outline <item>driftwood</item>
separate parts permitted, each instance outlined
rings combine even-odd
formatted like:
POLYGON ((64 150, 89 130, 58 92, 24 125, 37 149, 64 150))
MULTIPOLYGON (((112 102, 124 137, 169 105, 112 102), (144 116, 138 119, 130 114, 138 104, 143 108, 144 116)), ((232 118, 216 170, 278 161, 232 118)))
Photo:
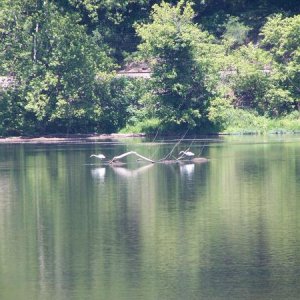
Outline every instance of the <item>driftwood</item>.
POLYGON ((111 164, 115 166, 120 166, 124 164, 125 163, 120 162, 119 160, 125 157, 130 155, 134 155, 138 157, 139 159, 137 160, 143 160, 149 162, 153 164, 156 163, 165 164, 169 164, 184 163, 188 162, 197 163, 201 163, 208 162, 208 159, 201 157, 196 157, 192 159, 185 160, 181 159, 184 158, 181 156, 175 159, 171 160, 166 159, 155 161, 146 157, 141 155, 138 153, 134 151, 129 151, 131 152, 127 152, 118 156, 113 157, 112 160, 109 161, 109 164, 111 164))
MULTIPOLYGON (((192 162, 196 163, 207 162, 208 160, 204 158, 200 157, 196 157, 192 158, 195 154, 191 152, 191 156, 187 153, 186 153, 189 149, 189 148, 184 151, 181 152, 184 154, 178 153, 181 154, 178 158, 172 157, 175 159, 170 159, 175 149, 181 142, 182 141, 189 130, 189 128, 184 134, 181 139, 177 142, 169 153, 163 158, 155 161, 155 160, 146 157, 134 151, 127 152, 117 156, 113 157, 108 163, 115 166, 122 163, 119 160, 130 155, 134 155, 138 157, 138 160, 143 160, 152 163, 152 164, 157 163, 163 163, 167 164, 176 163, 192 162), (190 160, 185 160, 186 156, 190 156, 190 160)), ((193 140, 190 146, 191 146, 194 141, 195 140, 193 140)), ((203 149, 202 149, 199 155, 200 156, 203 149)), ((156 135, 153 141, 154 141, 157 135, 156 133, 156 135)))
POLYGON ((209 159, 202 157, 196 157, 192 159, 191 162, 196 163, 204 163, 209 161, 209 159))
POLYGON ((164 164, 180 164, 199 163, 204 163, 209 161, 210 160, 202 157, 196 157, 196 158, 185 160, 181 160, 176 159, 174 160, 167 160, 157 161, 157 163, 164 164))
POLYGON ((130 155, 134 155, 142 159, 143 160, 153 163, 157 162, 153 160, 143 156, 134 151, 129 151, 131 152, 127 152, 121 155, 113 157, 111 161, 109 163, 111 164, 117 162, 122 158, 130 155))

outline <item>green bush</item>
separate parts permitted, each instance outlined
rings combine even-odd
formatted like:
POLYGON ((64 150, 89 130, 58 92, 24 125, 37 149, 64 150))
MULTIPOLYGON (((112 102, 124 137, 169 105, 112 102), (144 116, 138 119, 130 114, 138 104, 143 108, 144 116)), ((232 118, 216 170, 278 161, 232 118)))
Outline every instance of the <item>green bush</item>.
POLYGON ((267 131, 269 122, 267 118, 262 116, 258 116, 255 112, 247 110, 243 110, 238 108, 234 108, 229 99, 221 98, 216 98, 211 102, 211 106, 209 112, 209 120, 217 126, 221 132, 226 133, 263 133, 267 131))
POLYGON ((132 125, 128 125, 119 132, 121 133, 141 133, 152 134, 154 133, 160 128, 161 124, 160 120, 156 118, 151 118, 153 119, 149 119, 141 121, 137 121, 136 123, 132 125))

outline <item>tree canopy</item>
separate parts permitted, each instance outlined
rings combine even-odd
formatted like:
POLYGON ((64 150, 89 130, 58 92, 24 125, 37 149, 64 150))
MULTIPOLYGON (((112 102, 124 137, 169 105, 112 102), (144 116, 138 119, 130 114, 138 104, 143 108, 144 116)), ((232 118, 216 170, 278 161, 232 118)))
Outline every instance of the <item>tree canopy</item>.
POLYGON ((150 23, 136 26, 138 35, 141 37, 142 42, 139 46, 139 50, 143 58, 148 60, 153 69, 152 84, 152 93, 157 96, 154 97, 157 113, 164 123, 185 124, 194 127, 205 115, 211 93, 210 78, 211 73, 215 72, 213 61, 217 52, 218 46, 214 41, 213 37, 206 32, 202 31, 193 21, 195 14, 190 3, 185 4, 184 1, 180 1, 175 7, 163 1, 160 5, 154 5, 150 23))
POLYGON ((300 102, 300 18, 298 1, 263 0, 223 0, 188 1, 130 0, 123 1, 97 0, 1 0, 0 5, 0 77, 12 79, 13 85, 0 87, 0 134, 28 134, 76 132, 109 132, 135 128, 170 130, 175 131, 193 127, 199 133, 204 127, 210 130, 222 130, 246 114, 252 120, 260 124, 261 118, 299 120, 300 102), (151 79, 117 77, 118 70, 132 62, 145 63, 152 69, 151 79))

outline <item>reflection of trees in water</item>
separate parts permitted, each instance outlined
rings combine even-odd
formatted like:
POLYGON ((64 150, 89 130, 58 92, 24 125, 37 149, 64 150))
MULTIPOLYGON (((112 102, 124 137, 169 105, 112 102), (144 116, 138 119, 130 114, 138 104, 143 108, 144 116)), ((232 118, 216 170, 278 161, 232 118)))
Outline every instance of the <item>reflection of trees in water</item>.
POLYGON ((12 186, 11 178, 8 173, 9 172, 0 170, 0 220, 2 220, 3 221, 6 215, 9 214, 11 204, 11 194, 14 193, 14 189, 12 186))
POLYGON ((293 182, 295 178, 293 174, 295 167, 293 150, 298 149, 289 145, 259 144, 254 144, 212 148, 210 156, 216 158, 211 162, 210 199, 211 212, 209 214, 214 227, 208 235, 210 239, 208 243, 209 252, 214 259, 208 267, 204 267, 200 275, 204 284, 223 282, 220 286, 220 296, 227 286, 232 286, 232 293, 228 297, 233 298, 234 290, 243 287, 252 289, 263 297, 270 298, 270 290, 275 298, 280 298, 284 293, 280 286, 287 287, 282 281, 284 276, 285 282, 292 285, 291 279, 295 271, 295 266, 299 264, 299 255, 295 255, 295 246, 290 239, 298 230, 295 216, 299 213, 299 206, 295 205, 297 183, 293 182))
POLYGON ((140 163, 134 162, 129 164, 130 168, 111 165, 90 170, 93 178, 104 180, 102 186, 99 185, 99 197, 101 197, 100 205, 102 209, 98 212, 101 214, 101 228, 106 229, 101 232, 101 239, 104 243, 100 250, 109 260, 106 259, 104 263, 105 269, 109 272, 102 275, 108 280, 111 279, 111 272, 113 272, 113 276, 124 276, 124 282, 130 282, 133 286, 139 282, 141 263, 142 240, 141 231, 141 216, 144 206, 148 201, 145 197, 144 188, 148 189, 145 185, 148 180, 148 171, 153 168, 153 164, 144 165, 140 166, 140 163), (139 166, 135 169, 131 169, 135 165, 139 166), (115 262, 119 259, 119 263, 115 262), (107 235, 108 231, 111 234, 107 235))
POLYGON ((297 200, 300 190, 298 173, 299 169, 299 147, 291 145, 276 150, 276 145, 269 151, 262 145, 239 147, 234 146, 208 148, 208 154, 212 159, 210 163, 199 165, 145 165, 136 169, 102 166, 93 170, 79 162, 85 160, 86 153, 64 152, 57 154, 41 152, 34 156, 23 156, 23 162, 17 161, 8 178, 7 172, 0 172, 1 205, 7 200, 10 211, 0 211, 0 235, 1 241, 0 256, 7 258, 0 271, 0 279, 4 282, 6 274, 17 274, 15 283, 36 280, 42 296, 65 295, 66 299, 72 297, 71 291, 82 295, 91 293, 99 298, 122 298, 122 291, 132 289, 131 299, 138 293, 143 295, 143 291, 162 291, 168 300, 171 292, 164 287, 172 287, 174 299, 184 290, 187 299, 210 298, 236 298, 245 292, 260 291, 255 295, 268 296, 273 288, 272 296, 283 296, 283 291, 288 292, 288 285, 296 292, 300 289, 292 283, 297 281, 300 261, 298 231, 299 204, 297 200), (280 153, 282 159, 277 159, 280 153))

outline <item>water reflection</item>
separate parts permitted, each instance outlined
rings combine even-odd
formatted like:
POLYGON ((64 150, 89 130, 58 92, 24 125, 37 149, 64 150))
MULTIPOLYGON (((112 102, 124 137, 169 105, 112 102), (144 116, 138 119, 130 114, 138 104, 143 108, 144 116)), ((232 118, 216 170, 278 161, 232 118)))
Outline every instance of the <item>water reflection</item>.
MULTIPOLYGON (((0 147, 0 166, 5 163, 6 169, 0 172, 0 299, 9 299, 173 299, 297 299, 300 289, 300 239, 299 235, 300 153, 300 143, 280 144, 273 143, 253 144, 213 145, 206 149, 206 155, 212 159, 209 164, 181 164, 171 165, 159 164, 139 165, 136 161, 122 167, 103 166, 94 168, 87 164, 93 145, 70 146, 65 148, 27 146, 10 148, 0 147)), ((127 151, 125 145, 115 146, 110 156, 127 151)), ((174 145, 170 145, 161 152, 168 152, 174 145)), ((144 153, 141 144, 139 152, 144 153)))
POLYGON ((189 178, 190 179, 192 178, 195 171, 195 165, 194 163, 190 163, 188 164, 180 164, 180 172, 182 176, 185 176, 189 178))
POLYGON ((92 173, 93 178, 100 180, 100 182, 104 182, 106 172, 106 168, 104 167, 99 167, 101 168, 96 168, 91 170, 91 175, 92 173))
POLYGON ((146 172, 153 167, 153 164, 148 164, 150 165, 147 165, 140 167, 136 169, 130 169, 122 167, 117 167, 113 166, 111 167, 114 172, 118 175, 122 177, 129 178, 135 177, 140 175, 146 172))

